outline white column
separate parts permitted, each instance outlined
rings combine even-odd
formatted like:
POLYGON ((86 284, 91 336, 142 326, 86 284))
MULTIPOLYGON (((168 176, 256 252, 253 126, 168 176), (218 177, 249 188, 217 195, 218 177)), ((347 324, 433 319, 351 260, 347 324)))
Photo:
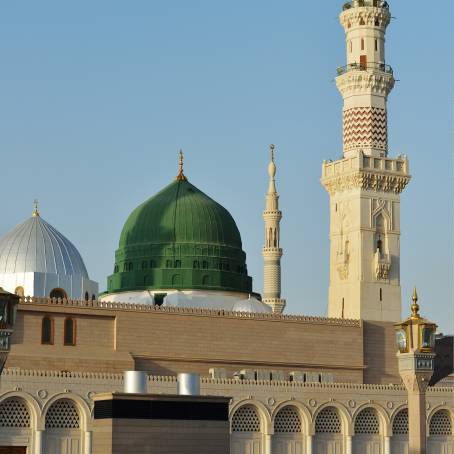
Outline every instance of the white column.
POLYGON ((346 454, 352 454, 353 452, 353 437, 351 436, 347 436, 346 439, 346 454))
POLYGON ((272 452, 272 435, 270 434, 265 434, 265 439, 264 454, 271 454, 272 452))
POLYGON ((385 442, 384 447, 384 454, 391 454, 391 437, 389 436, 385 436, 384 441, 385 442))
POLYGON ((85 439, 84 454, 91 454, 92 452, 92 432, 88 431, 85 434, 85 439))
POLYGON ((306 440, 306 454, 312 454, 313 452, 313 435, 307 435, 306 440))
POLYGON ((43 430, 37 430, 35 433, 35 454, 42 454, 43 452, 43 430))

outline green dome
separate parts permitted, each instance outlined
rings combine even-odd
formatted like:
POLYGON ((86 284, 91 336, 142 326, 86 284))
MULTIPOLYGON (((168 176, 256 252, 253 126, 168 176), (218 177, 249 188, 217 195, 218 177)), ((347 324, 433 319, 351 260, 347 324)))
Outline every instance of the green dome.
POLYGON ((114 272, 108 279, 108 292, 131 291, 135 290, 184 289, 218 290, 242 292, 252 292, 252 279, 247 275, 246 256, 242 249, 241 236, 234 220, 228 211, 197 188, 183 178, 176 180, 135 209, 128 218, 122 231, 116 257, 114 272))

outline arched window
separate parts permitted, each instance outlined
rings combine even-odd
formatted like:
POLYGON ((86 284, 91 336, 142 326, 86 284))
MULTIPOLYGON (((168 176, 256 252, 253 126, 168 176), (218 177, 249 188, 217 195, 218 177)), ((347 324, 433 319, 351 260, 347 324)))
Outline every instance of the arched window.
POLYGON ((128 271, 128 264, 125 262, 123 265, 123 270, 124 272, 128 271))
POLYGON ((338 413, 337 409, 333 407, 327 407, 322 410, 317 417, 316 422, 316 433, 321 434, 342 434, 342 425, 338 413))
POLYGON ((45 425, 46 429, 80 429, 80 418, 75 403, 68 399, 60 399, 53 403, 46 414, 45 421, 45 425))
POLYGON ((361 50, 363 51, 365 48, 365 43, 364 39, 361 39, 361 50))
POLYGON ((233 416, 232 421, 232 432, 261 432, 261 426, 260 419, 256 410, 254 406, 248 405, 240 407, 233 416))
POLYGON ((66 318, 64 322, 64 345, 67 346, 72 346, 76 345, 76 322, 77 321, 72 318, 66 318))
POLYGON ((15 290, 15 294, 20 297, 24 297, 24 288, 21 286, 17 286, 15 290))
POLYGON ((87 292, 85 292, 85 301, 89 301, 89 293, 87 292))
POLYGON ((365 25, 365 22, 363 18, 361 18, 359 24, 360 25, 365 25))
POLYGON ((26 405, 22 399, 15 398, 11 398, 4 401, 0 404, 0 428, 12 428, 21 429, 30 428, 30 421, 31 423, 30 413, 26 405))
POLYGON ((96 300, 96 295, 94 294, 92 294, 91 300, 94 301, 96 300))
POLYGON ((193 267, 194 269, 198 269, 200 268, 200 264, 198 260, 195 260, 193 263, 193 267))
POLYGON ((114 273, 118 273, 119 269, 119 266, 116 264, 115 263, 114 269, 114 273))
POLYGON ((431 417, 430 424, 430 430, 429 432, 431 436, 452 436, 453 434, 452 419, 449 411, 445 410, 440 410, 431 417))
POLYGON ((175 263, 175 268, 181 268, 181 260, 176 260, 175 263))
POLYGON ((393 423, 393 435, 408 435, 409 431, 408 413, 408 409, 404 409, 400 411, 399 412, 395 417, 393 423))
POLYGON ((142 269, 147 269, 148 263, 147 261, 143 261, 142 264, 142 269))
POLYGON ((378 417, 376 411, 372 408, 366 408, 359 413, 355 421, 355 434, 372 435, 376 435, 380 434, 380 426, 378 417))
POLYGON ((204 269, 208 269, 208 263, 207 261, 203 261, 202 264, 202 268, 204 269))
POLYGON ((54 288, 50 293, 50 298, 62 299, 66 299, 67 297, 66 292, 61 288, 54 288))
POLYGON ((274 429, 275 433, 301 433, 302 429, 301 419, 299 413, 298 409, 292 406, 286 406, 280 410, 277 414, 275 418, 274 425, 274 429))
POLYGON ((167 260, 166 263, 166 268, 172 268, 172 262, 171 260, 167 260))
POLYGON ((49 345, 53 345, 54 341, 54 323, 53 319, 47 316, 45 316, 42 320, 41 341, 42 344, 49 345))
POLYGON ((379 40, 375 39, 375 50, 377 53, 378 49, 378 41, 379 40))
POLYGON ((128 269, 130 271, 134 270, 133 269, 133 263, 131 262, 129 262, 128 269))

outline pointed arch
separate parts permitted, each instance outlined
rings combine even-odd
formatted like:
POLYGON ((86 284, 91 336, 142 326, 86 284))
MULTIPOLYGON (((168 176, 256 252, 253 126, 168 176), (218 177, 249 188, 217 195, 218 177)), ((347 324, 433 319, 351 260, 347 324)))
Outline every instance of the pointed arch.
POLYGON ((10 399, 17 399, 23 401, 27 407, 30 414, 30 429, 35 430, 39 429, 41 416, 41 413, 39 405, 35 398, 31 395, 27 393, 20 391, 13 391, 3 394, 0 398, 0 405, 6 401, 10 399))

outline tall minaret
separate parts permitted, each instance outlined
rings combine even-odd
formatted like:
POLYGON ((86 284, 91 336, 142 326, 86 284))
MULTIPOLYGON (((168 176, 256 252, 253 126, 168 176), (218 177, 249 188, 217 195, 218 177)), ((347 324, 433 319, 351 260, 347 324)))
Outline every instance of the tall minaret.
POLYGON ((268 191, 266 197, 266 207, 263 216, 265 223, 265 246, 263 247, 264 267, 264 289, 263 302, 271 306, 274 313, 282 313, 286 305, 286 301, 281 298, 281 259, 283 252, 280 246, 280 221, 282 218, 282 213, 279 209, 279 196, 276 190, 275 178, 276 172, 276 167, 274 158, 275 146, 270 144, 270 150, 271 158, 268 166, 269 182, 268 191))
POLYGON ((399 321, 401 316, 400 259, 400 195, 410 180, 409 163, 406 157, 388 158, 387 99, 395 83, 392 68, 385 63, 385 33, 391 19, 388 2, 380 0, 355 0, 345 3, 339 20, 346 31, 347 65, 338 69, 337 86, 344 100, 343 117, 343 158, 336 161, 324 161, 321 182, 330 194, 330 283, 328 316, 333 317, 390 321, 399 321))

